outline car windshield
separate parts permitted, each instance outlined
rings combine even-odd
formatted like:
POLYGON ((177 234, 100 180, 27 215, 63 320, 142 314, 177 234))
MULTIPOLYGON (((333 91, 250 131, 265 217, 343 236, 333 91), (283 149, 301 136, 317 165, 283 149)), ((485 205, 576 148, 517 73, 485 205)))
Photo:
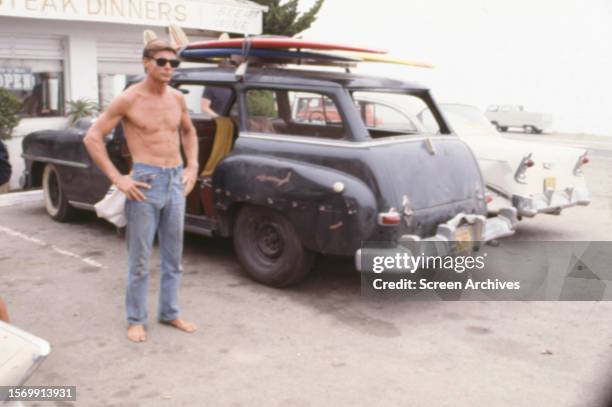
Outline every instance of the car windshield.
POLYGON ((490 136, 498 134, 497 130, 495 128, 478 108, 474 106, 450 104, 441 104, 440 108, 456 133, 459 135, 477 135, 490 136))
POLYGON ((418 113, 428 109, 426 102, 420 97, 416 95, 385 92, 371 92, 357 91, 352 94, 354 103, 359 112, 365 126, 373 138, 406 134, 440 134, 440 125, 435 119, 425 124, 420 120, 418 113))

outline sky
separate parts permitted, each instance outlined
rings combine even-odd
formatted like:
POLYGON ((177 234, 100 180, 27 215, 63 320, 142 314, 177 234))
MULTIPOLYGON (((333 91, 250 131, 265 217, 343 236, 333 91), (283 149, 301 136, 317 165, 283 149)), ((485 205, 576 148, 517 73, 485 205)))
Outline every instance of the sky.
MULTIPOLYGON (((355 72, 398 78, 421 83, 429 86, 438 102, 474 104, 483 110, 490 104, 523 104, 526 110, 553 113, 553 130, 563 132, 582 132, 612 136, 612 0, 460 0, 380 0, 372 1, 326 0, 316 22, 303 34, 303 38, 387 49, 394 56, 431 63, 435 69, 423 69, 383 64, 362 64, 355 72)), ((313 4, 314 0, 301 0, 300 7, 304 9, 313 4)))

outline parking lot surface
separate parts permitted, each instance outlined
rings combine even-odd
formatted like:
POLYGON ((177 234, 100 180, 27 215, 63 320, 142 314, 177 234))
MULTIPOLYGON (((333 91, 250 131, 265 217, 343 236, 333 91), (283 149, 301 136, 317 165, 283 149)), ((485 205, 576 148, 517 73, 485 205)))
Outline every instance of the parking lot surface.
MULTIPOLYGON (((157 251, 151 263, 148 341, 142 345, 127 341, 123 307, 126 276, 126 244, 110 225, 87 214, 70 224, 52 222, 40 201, 0 207, 0 295, 7 301, 14 324, 51 342, 52 354, 28 381, 29 385, 77 385, 77 405, 88 406, 331 406, 591 406, 610 388, 612 345, 612 302, 390 302, 369 300, 360 296, 360 279, 349 258, 319 257, 313 275, 301 285, 281 291, 253 283, 240 269, 229 241, 187 235, 181 301, 184 317, 196 321, 201 330, 187 335, 155 322, 159 264, 157 251)), ((569 209, 560 216, 543 216, 522 221, 513 240, 612 240, 612 153, 596 149, 585 172, 594 199, 590 206, 569 209)), ((53 405, 40 402, 27 405, 53 405)))

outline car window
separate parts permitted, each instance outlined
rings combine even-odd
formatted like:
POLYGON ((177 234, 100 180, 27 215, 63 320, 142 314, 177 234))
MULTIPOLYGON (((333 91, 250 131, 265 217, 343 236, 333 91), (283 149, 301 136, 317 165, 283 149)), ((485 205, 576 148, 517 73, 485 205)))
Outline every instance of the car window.
POLYGON ((177 87, 183 92, 189 112, 192 117, 205 119, 214 117, 215 115, 224 115, 227 109, 229 103, 235 100, 233 89, 229 86, 223 85, 210 84, 206 85, 202 84, 192 84, 182 83, 177 87))
POLYGON ((341 123, 340 114, 333 101, 327 96, 319 94, 302 92, 289 92, 289 98, 292 108, 292 113, 291 120, 295 122, 304 123, 315 123, 319 124, 336 123, 341 123))
POLYGON ((419 130, 414 121, 410 119, 407 115, 403 113, 398 109, 385 104, 367 101, 357 101, 357 106, 367 127, 383 129, 404 131, 411 132, 418 132, 419 130))
POLYGON ((409 94, 403 94, 387 92, 371 92, 359 91, 352 94, 355 105, 359 112, 364 124, 370 131, 371 137, 381 137, 402 134, 432 133, 436 134, 440 132, 440 125, 433 115, 424 119, 418 115, 428 110, 427 103, 420 96, 409 94))
POLYGON ((498 134, 496 129, 479 109, 475 106, 451 104, 441 104, 439 107, 442 111, 456 133, 460 135, 471 135, 494 136, 498 134))
POLYGON ((184 90, 188 91, 184 95, 187 105, 190 114, 199 114, 202 112, 201 107, 201 97, 203 93, 205 87, 201 85, 189 84, 180 84, 180 90, 184 90))
POLYGON ((434 116, 429 108, 426 108, 418 114, 419 121, 420 121, 422 125, 426 128, 431 128, 436 126, 437 122, 434 116))
POLYGON ((335 103, 329 96, 320 93, 285 90, 257 89, 250 89, 246 91, 247 111, 247 131, 259 133, 277 134, 336 139, 345 137, 345 128, 341 114, 335 103))

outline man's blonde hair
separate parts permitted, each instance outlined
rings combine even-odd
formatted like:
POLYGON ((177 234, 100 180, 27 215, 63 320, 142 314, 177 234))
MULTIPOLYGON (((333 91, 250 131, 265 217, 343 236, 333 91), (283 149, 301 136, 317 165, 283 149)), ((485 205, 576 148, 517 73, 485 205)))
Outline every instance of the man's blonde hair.
POLYGON ((159 39, 154 39, 148 42, 145 46, 143 50, 143 58, 151 58, 156 53, 160 51, 168 51, 173 53, 177 56, 177 52, 175 48, 171 46, 171 44, 165 40, 157 38, 159 39))

